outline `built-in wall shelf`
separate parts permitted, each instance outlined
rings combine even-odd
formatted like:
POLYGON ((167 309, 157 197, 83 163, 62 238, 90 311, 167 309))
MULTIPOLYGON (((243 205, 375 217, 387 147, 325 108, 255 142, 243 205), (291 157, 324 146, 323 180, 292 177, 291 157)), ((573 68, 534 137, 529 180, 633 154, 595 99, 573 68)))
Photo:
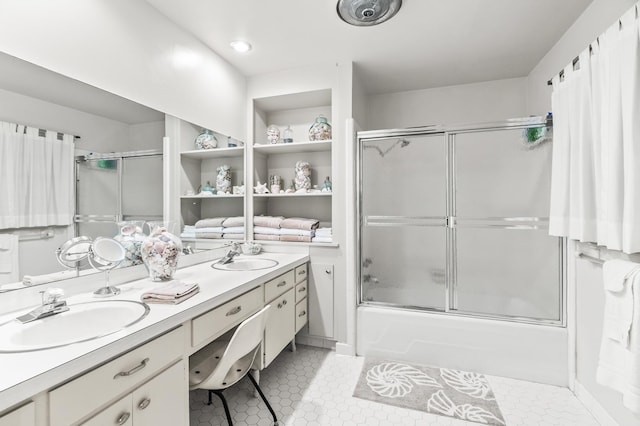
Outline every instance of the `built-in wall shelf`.
POLYGON ((311 192, 309 193, 288 193, 270 194, 272 193, 266 194, 253 194, 254 197, 259 198, 284 198, 307 197, 331 197, 332 193, 330 192, 311 192))
POLYGON ((314 152, 319 152, 330 151, 332 146, 332 140, 325 140, 323 141, 308 141, 288 143, 268 144, 254 144, 253 150, 266 155, 273 154, 295 153, 314 152))
POLYGON ((181 156, 186 158, 201 159, 218 158, 239 157, 243 157, 244 153, 244 147, 233 147, 229 148, 200 149, 185 151, 181 152, 181 156))
POLYGON ((242 194, 214 194, 216 195, 206 196, 200 196, 196 195, 192 196, 182 196, 180 197, 181 199, 192 200, 213 199, 228 198, 242 198, 245 196, 242 194))

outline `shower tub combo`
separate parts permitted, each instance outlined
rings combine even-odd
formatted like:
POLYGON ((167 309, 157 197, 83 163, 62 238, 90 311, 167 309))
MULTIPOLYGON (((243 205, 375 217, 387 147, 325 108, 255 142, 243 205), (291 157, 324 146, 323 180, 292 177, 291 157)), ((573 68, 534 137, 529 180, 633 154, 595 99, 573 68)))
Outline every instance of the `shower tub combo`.
POLYGON ((463 369, 567 386, 568 356, 565 310, 564 240, 547 235, 551 160, 550 123, 544 118, 525 118, 496 123, 357 132, 358 212, 358 261, 357 353, 361 355, 463 369))

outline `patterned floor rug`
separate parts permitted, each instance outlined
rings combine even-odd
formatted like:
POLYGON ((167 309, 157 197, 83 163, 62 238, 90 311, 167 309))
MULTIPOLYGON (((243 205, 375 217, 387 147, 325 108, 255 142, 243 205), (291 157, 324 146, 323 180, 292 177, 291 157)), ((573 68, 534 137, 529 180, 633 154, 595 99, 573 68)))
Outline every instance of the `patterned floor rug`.
POLYGON ((353 396, 382 403, 423 411, 434 414, 490 425, 504 426, 506 423, 497 403, 493 392, 486 377, 480 374, 450 369, 426 366, 410 365, 403 363, 370 359, 366 359, 356 387, 353 396))

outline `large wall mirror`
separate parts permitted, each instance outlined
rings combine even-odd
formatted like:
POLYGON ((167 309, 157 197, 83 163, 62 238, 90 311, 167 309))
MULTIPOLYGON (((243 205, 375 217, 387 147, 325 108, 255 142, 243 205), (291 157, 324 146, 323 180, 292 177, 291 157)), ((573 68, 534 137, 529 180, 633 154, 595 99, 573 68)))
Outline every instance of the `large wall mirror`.
MULTIPOLYGON (((145 223, 162 220, 163 193, 162 188, 162 140, 165 133, 165 114, 160 112, 0 52, 0 121, 79 136, 73 144, 75 161, 73 163, 75 215, 72 224, 65 226, 18 227, 0 229, 0 292, 23 288, 25 284, 36 285, 76 276, 75 272, 65 271, 56 259, 55 251, 71 238, 84 235, 92 238, 117 236, 121 231, 123 222, 137 223, 148 233, 145 223)), ((3 171, 3 179, 13 179, 17 184, 18 176, 9 176, 3 171)), ((34 196, 25 192, 24 197, 34 196)))

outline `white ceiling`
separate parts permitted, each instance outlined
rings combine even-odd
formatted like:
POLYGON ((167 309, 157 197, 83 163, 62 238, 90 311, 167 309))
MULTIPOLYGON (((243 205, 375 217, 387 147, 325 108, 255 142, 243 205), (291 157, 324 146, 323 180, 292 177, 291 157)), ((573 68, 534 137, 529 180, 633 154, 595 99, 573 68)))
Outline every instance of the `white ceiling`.
POLYGON ((353 27, 341 21, 336 14, 336 0, 146 0, 153 6, 174 22, 191 33, 232 64, 246 77, 293 68, 353 60, 369 94, 410 90, 526 76, 593 0, 404 0, 400 12, 390 20, 375 27, 353 27), (228 43, 235 39, 245 39, 253 45, 253 50, 246 54, 239 54, 231 50, 228 43))

